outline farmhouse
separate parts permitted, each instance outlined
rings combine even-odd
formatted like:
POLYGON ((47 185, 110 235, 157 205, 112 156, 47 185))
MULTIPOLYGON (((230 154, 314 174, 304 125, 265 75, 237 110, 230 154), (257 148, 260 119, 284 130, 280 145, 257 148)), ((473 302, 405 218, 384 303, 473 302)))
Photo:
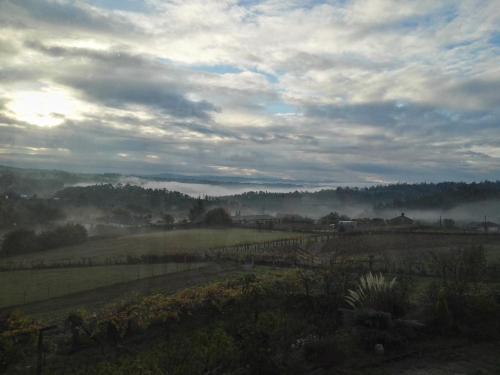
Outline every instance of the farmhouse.
POLYGON ((340 232, 351 231, 357 228, 357 222, 352 220, 343 220, 339 221, 335 228, 340 232))
POLYGON ((406 226, 415 224, 413 219, 406 217, 404 213, 401 213, 401 215, 388 220, 387 222, 389 225, 396 226, 406 226))
POLYGON ((238 215, 232 216, 232 219, 234 223, 251 225, 260 224, 264 224, 280 222, 278 221, 280 220, 272 216, 265 214, 261 214, 259 215, 238 215))
POLYGON ((500 232, 500 225, 494 222, 488 221, 484 222, 473 222, 469 223, 466 227, 468 230, 480 232, 492 233, 496 233, 500 232))
POLYGON ((376 229, 385 226, 386 222, 384 219, 380 218, 360 218, 356 220, 358 228, 365 230, 376 229))

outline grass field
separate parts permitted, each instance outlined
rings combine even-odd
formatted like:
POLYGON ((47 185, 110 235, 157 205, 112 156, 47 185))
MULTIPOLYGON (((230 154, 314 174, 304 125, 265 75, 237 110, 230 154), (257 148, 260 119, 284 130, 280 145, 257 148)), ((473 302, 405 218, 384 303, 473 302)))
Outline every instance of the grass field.
POLYGON ((489 262, 496 262, 500 261, 500 236, 494 235, 479 235, 473 234, 469 235, 457 234, 440 234, 400 233, 382 233, 372 234, 366 233, 366 234, 350 236, 344 236, 333 238, 325 249, 324 255, 328 256, 331 251, 344 254, 350 257, 359 257, 364 258, 368 255, 382 256, 383 255, 394 258, 409 257, 417 258, 426 255, 430 250, 435 252, 472 247, 483 246, 489 262))
POLYGON ((166 263, 160 264, 120 265, 71 268, 64 268, 0 272, 0 308, 43 300, 120 283, 142 279, 189 270, 199 269, 207 264, 203 263, 166 263))
POLYGON ((55 263, 74 262, 84 258, 90 258, 94 262, 103 262, 107 259, 154 254, 159 255, 178 253, 196 253, 203 252, 207 249, 246 243, 254 243, 282 239, 299 237, 300 235, 296 233, 273 231, 261 231, 250 229, 229 228, 231 229, 198 229, 166 231, 98 240, 92 240, 80 245, 11 257, 1 260, 0 265, 10 265, 14 264, 28 266, 42 261, 46 264, 55 263))

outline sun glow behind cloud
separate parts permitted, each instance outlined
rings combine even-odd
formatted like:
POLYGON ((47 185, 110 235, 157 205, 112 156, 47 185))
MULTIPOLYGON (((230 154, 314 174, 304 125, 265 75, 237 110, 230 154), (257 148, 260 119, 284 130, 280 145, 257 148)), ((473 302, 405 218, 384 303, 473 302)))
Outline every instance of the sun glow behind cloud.
POLYGON ((61 90, 45 89, 38 91, 19 91, 14 93, 7 104, 7 108, 18 120, 26 122, 32 125, 43 127, 51 127, 60 125, 68 118, 77 118, 79 113, 77 102, 61 90))

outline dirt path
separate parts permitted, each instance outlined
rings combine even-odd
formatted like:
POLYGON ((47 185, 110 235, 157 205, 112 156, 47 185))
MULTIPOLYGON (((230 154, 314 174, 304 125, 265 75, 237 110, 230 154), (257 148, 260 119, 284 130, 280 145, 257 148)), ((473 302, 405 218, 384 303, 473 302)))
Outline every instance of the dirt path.
POLYGON ((64 319, 68 312, 81 308, 91 311, 97 310, 112 302, 132 298, 138 294, 149 294, 157 292, 168 293, 172 293, 185 288, 202 284, 222 278, 234 275, 242 271, 242 267, 231 265, 213 264, 194 270, 173 273, 129 282, 115 284, 95 289, 22 305, 1 309, 0 313, 11 311, 18 309, 31 316, 52 324, 60 322, 64 319))
POLYGON ((420 357, 411 357, 399 362, 394 363, 383 366, 383 371, 379 374, 398 375, 496 375, 500 374, 500 342, 494 343, 464 344, 430 352, 420 357))

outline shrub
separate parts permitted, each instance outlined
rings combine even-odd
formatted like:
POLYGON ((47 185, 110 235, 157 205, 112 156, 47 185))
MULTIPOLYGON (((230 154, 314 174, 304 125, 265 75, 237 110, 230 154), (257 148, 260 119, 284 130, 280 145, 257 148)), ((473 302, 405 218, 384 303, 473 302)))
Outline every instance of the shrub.
POLYGON ((340 347, 333 336, 329 336, 331 337, 322 338, 318 340, 307 342, 304 346, 304 355, 307 360, 311 362, 317 363, 323 367, 330 367, 336 364, 342 363, 345 359, 346 355, 342 347, 340 347))
POLYGON ((457 318, 457 325, 460 332, 473 339, 496 339, 500 334, 500 322, 498 318, 500 315, 500 307, 491 294, 487 293, 479 293, 467 296, 465 303, 463 315, 457 318))
POLYGON ((473 337, 485 337, 499 335, 499 325, 495 317, 500 312, 498 304, 490 293, 484 293, 480 288, 486 269, 486 259, 483 246, 461 249, 445 252, 431 253, 431 266, 438 279, 429 285, 425 294, 424 306, 426 306, 427 314, 430 325, 434 330, 438 330, 442 334, 463 334, 473 337))
POLYGON ((464 294, 471 283, 473 284, 482 281, 486 268, 486 257, 484 249, 482 246, 458 249, 448 251, 432 252, 430 254, 431 259, 430 264, 433 274, 439 277, 442 285, 448 286, 457 290, 461 289, 464 294))
POLYGON ((35 347, 37 332, 40 327, 38 323, 28 318, 19 312, 14 312, 0 316, 0 373, 3 373, 17 363, 28 357, 35 347))
POLYGON ((427 318, 431 329, 445 335, 456 334, 465 335, 471 338, 478 338, 482 339, 499 337, 500 331, 500 322, 497 317, 500 316, 500 306, 491 293, 477 290, 465 292, 460 288, 456 288, 452 285, 440 285, 437 283, 431 283, 426 293, 427 318))
POLYGON ((408 304, 408 289, 399 287, 396 278, 386 279, 384 275, 380 274, 373 274, 371 273, 361 276, 356 289, 350 289, 345 299, 348 304, 355 309, 373 309, 382 311, 397 315, 401 315, 406 311, 408 304))
POLYGON ((354 332, 349 329, 339 329, 334 334, 319 338, 311 339, 306 341, 303 346, 305 359, 318 365, 325 368, 336 366, 348 361, 354 357, 358 358, 362 353, 362 346, 359 338, 354 332))

